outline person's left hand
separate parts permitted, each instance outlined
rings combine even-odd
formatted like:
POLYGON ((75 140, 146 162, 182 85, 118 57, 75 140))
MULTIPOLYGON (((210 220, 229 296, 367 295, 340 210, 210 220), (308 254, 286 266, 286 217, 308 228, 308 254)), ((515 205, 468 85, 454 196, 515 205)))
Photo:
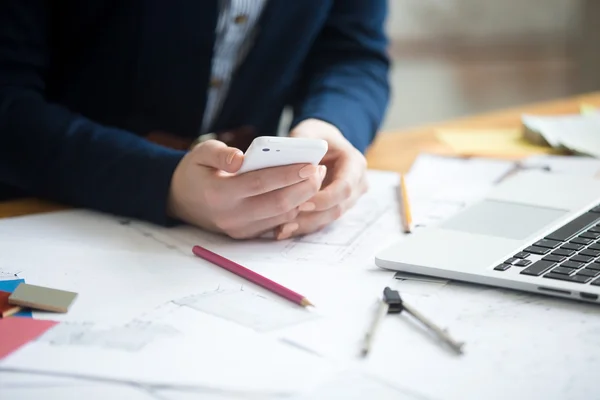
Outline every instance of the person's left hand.
POLYGON ((320 164, 327 166, 327 173, 320 191, 310 199, 299 206, 300 212, 294 221, 289 222, 277 229, 275 233, 276 238, 280 240, 317 231, 339 218, 356 203, 356 202, 368 189, 366 174, 367 165, 365 157, 344 137, 340 130, 333 125, 324 121, 315 119, 307 119, 295 126, 289 134, 293 137, 320 138, 328 141, 328 150, 320 164))

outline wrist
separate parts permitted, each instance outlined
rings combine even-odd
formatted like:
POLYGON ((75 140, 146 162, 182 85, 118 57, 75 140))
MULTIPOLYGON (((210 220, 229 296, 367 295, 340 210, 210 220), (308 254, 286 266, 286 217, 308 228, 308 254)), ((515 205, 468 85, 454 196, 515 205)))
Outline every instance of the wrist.
POLYGON ((181 208, 179 200, 180 186, 179 182, 182 171, 182 163, 184 163, 183 158, 182 160, 175 169, 172 175, 167 196, 166 209, 166 213, 168 217, 174 219, 179 220, 183 220, 183 216, 181 214, 181 208))
POLYGON ((309 118, 299 122, 290 132, 290 136, 297 137, 313 137, 325 139, 335 139, 344 138, 342 131, 334 125, 326 121, 314 118, 309 118))
POLYGON ((322 139, 327 141, 329 145, 329 153, 337 151, 348 152, 352 152, 356 150, 354 146, 348 141, 339 128, 326 121, 312 118, 301 121, 290 132, 290 136, 294 137, 317 138, 322 139))

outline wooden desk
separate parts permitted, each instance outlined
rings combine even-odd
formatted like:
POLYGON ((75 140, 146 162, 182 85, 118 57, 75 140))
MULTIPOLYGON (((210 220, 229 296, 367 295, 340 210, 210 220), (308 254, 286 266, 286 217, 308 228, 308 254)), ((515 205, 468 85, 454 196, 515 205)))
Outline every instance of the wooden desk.
POLYGON ((583 102, 600 107, 600 92, 547 102, 523 106, 449 121, 397 132, 382 133, 371 148, 367 155, 369 168, 407 172, 419 153, 428 151, 441 152, 451 152, 444 145, 436 140, 435 131, 439 129, 502 129, 519 128, 521 115, 525 113, 536 114, 559 114, 578 113, 583 102))
MULTIPOLYGON (((520 126, 520 118, 522 113, 541 114, 577 113, 582 102, 593 104, 600 107, 600 92, 560 100, 530 105, 449 121, 397 132, 381 133, 367 154, 369 168, 402 172, 407 172, 419 153, 429 151, 438 151, 447 152, 443 145, 436 140, 434 133, 437 129, 462 128, 516 128, 520 126)), ((53 211, 67 208, 35 199, 25 199, 0 203, 0 218, 5 217, 53 211)))

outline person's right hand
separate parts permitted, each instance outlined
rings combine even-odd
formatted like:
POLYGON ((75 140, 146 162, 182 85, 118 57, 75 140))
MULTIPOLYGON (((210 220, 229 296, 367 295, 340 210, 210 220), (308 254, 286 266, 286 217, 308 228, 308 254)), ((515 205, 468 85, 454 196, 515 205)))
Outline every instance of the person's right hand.
POLYGON ((168 203, 168 211, 170 216, 185 222, 238 239, 257 237, 295 219, 300 211, 300 206, 315 195, 319 190, 326 172, 324 166, 315 166, 308 164, 301 164, 271 168, 234 175, 242 165, 243 153, 238 149, 230 147, 219 141, 209 140, 196 146, 184 156, 176 168, 172 178, 168 203))

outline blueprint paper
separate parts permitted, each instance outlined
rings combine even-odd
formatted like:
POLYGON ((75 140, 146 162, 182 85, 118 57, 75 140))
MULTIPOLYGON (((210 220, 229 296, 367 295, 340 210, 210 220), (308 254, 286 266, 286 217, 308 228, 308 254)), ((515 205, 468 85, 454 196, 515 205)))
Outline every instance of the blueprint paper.
POLYGON ((124 384, 72 378, 10 371, 0 371, 0 393, 3 400, 38 400, 42 398, 46 400, 79 400, 83 399, 90 400, 122 399, 133 400, 159 400, 149 392, 138 386, 130 384, 124 384))
MULTIPOLYGON (((252 343, 256 336, 278 342, 283 349, 321 356, 320 360, 359 365, 375 376, 397 384, 404 393, 418 394, 426 399, 587 398, 595 391, 599 343, 599 315, 594 307, 566 301, 447 282, 428 282, 393 279, 393 273, 375 268, 372 256, 378 249, 401 238, 396 197, 398 175, 385 172, 370 172, 371 190, 351 213, 327 230, 300 238, 278 242, 267 240, 239 242, 188 227, 170 229, 82 210, 76 210, 4 220, 0 224, 0 248, 4 265, 18 266, 29 283, 78 289, 79 299, 62 321, 74 327, 19 358, 11 360, 24 368, 32 368, 31 359, 59 354, 56 347, 82 348, 103 369, 103 355, 152 351, 152 343, 174 342, 172 328, 185 334, 195 326, 214 326, 201 334, 218 336, 217 345, 230 336, 221 336, 218 327, 231 327, 237 340, 252 343), (407 317, 397 316, 385 321, 367 361, 356 358, 365 329, 372 316, 371 309, 384 286, 398 287, 406 300, 466 343, 464 359, 456 359, 407 317), (192 244, 200 244, 253 269, 306 296, 318 306, 309 314, 282 311, 290 308, 276 296, 190 254, 192 244), (263 319, 258 311, 246 315, 250 304, 266 313, 263 319), (37 255, 24 250, 23 242, 40 250, 37 255), (98 301, 109 289, 112 300, 103 304, 98 301), (217 307, 222 298, 225 309, 217 307), (437 385, 430 385, 433 375, 437 385)), ((449 217, 485 194, 487 190, 513 170, 514 164, 505 161, 469 160, 422 155, 407 177, 415 222, 423 229, 449 217)), ((214 358, 187 360, 183 354, 184 365, 204 371, 220 388, 208 387, 185 369, 182 376, 132 375, 129 369, 118 374, 77 362, 89 376, 106 376, 116 380, 130 378, 150 384, 167 383, 175 384, 169 396, 193 398, 197 390, 224 390, 231 396, 268 391, 269 398, 283 389, 299 396, 295 382, 276 379, 276 387, 256 380, 255 385, 232 387, 224 380, 223 360, 213 363, 214 358), (183 392, 181 384, 194 380, 195 388, 183 392)), ((344 389, 324 383, 331 377, 328 367, 304 365, 316 371, 312 381, 316 390, 344 389)), ((280 377, 264 363, 265 356, 241 351, 243 362, 252 359, 254 369, 280 377)), ((191 350, 212 353, 195 340, 188 345, 191 350)), ((48 369, 73 370, 73 365, 41 365, 48 369)), ((181 350, 174 343, 171 355, 181 350)))
POLYGON ((372 260, 373 248, 384 244, 401 234, 397 211, 395 190, 399 175, 390 172, 369 171, 370 189, 347 214, 321 231, 310 235, 283 241, 264 239, 245 241, 235 241, 221 235, 211 233, 189 226, 165 228, 143 222, 85 210, 70 210, 3 220, 0 224, 0 244, 10 241, 26 240, 31 245, 54 245, 72 246, 76 244, 78 249, 132 252, 136 254, 172 254, 190 256, 193 245, 200 245, 238 262, 242 261, 248 265, 255 263, 273 263, 289 265, 344 265, 360 266, 372 260))
POLYGON ((364 399, 368 395, 379 400, 393 399, 398 400, 429 400, 419 394, 366 374, 355 368, 342 371, 312 386, 305 387, 296 395, 261 394, 209 389, 195 389, 125 383, 82 378, 65 377, 14 371, 3 371, 0 375, 0 388, 3 400, 39 400, 41 395, 46 400, 78 400, 82 398, 93 400, 117 399, 138 400, 302 400, 314 399, 343 400, 364 399))
POLYGON ((389 400, 426 400, 424 397, 417 393, 402 388, 355 370, 348 370, 340 373, 329 380, 306 392, 293 397, 289 400, 311 400, 316 399, 339 400, 361 400, 366 399, 389 400))
POLYGON ((600 363, 600 310, 597 306, 543 296, 460 283, 442 285, 411 281, 396 281, 389 286, 400 291, 404 300, 443 328, 447 328, 454 338, 465 343, 464 356, 457 356, 408 315, 389 315, 380 326, 370 354, 366 360, 359 357, 360 346, 375 306, 375 298, 372 305, 340 315, 336 318, 310 322, 281 333, 294 343, 324 357, 343 363, 357 362, 373 374, 408 387, 431 399, 526 399, 539 398, 555 400, 564 399, 589 399, 593 393, 600 363), (562 370, 564 374, 556 374, 556 370, 562 370), (435 376, 435 385, 430 384, 435 376))
POLYGON ((0 369, 26 370, 87 377, 94 377, 124 382, 200 389, 205 388, 273 394, 297 393, 303 386, 313 384, 336 371, 324 360, 227 322, 186 307, 172 304, 164 307, 132 323, 120 326, 102 326, 95 324, 62 323, 49 330, 42 336, 0 361, 0 369))
POLYGON ((577 176, 588 176, 598 178, 600 178, 600 159, 586 156, 553 156, 547 155, 545 156, 538 156, 528 157, 520 163, 523 168, 536 168, 543 169, 545 168, 552 173, 564 173, 577 176))

